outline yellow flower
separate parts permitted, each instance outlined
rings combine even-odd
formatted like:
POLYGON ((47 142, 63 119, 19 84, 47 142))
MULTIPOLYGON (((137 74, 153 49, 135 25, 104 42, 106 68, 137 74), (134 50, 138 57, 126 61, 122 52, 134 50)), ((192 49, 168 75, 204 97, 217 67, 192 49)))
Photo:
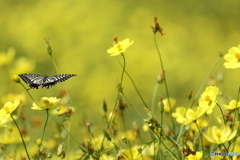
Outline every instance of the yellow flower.
MULTIPOLYGON (((20 143, 22 140, 18 131, 16 127, 11 126, 7 126, 9 127, 6 127, 4 131, 3 130, 3 134, 2 132, 0 138, 0 143, 3 144, 9 144, 16 143, 20 143)), ((24 137, 26 138, 24 139, 28 141, 31 138, 29 137, 24 137)))
POLYGON ((139 146, 135 146, 131 148, 130 149, 130 150, 128 149, 122 149, 122 152, 125 158, 127 159, 131 159, 132 156, 134 160, 137 159, 141 159, 141 154, 139 154, 138 149, 141 147, 139 146), (130 151, 131 150, 131 152, 130 151))
POLYGON ((187 157, 188 160, 201 160, 202 159, 202 155, 203 155, 202 151, 198 152, 198 150, 195 155, 191 154, 188 156, 187 157))
POLYGON ((240 44, 238 47, 234 47, 230 48, 228 52, 224 57, 224 59, 227 61, 224 64, 225 68, 229 69, 233 69, 240 68, 240 44))
MULTIPOLYGON (((169 103, 170 102, 171 107, 172 109, 175 104, 176 104, 176 100, 173 98, 169 98, 169 100, 168 102, 168 98, 164 98, 166 99, 163 99, 162 103, 164 104, 164 111, 166 112, 170 112, 170 108, 169 103)), ((159 103, 161 103, 160 101, 159 103)))
POLYGON ((3 117, 10 117, 10 114, 17 108, 20 103, 20 101, 19 100, 15 100, 13 103, 10 101, 6 103, 5 103, 4 107, 0 110, 0 116, 3 117))
POLYGON ((19 57, 21 58, 18 58, 14 64, 13 68, 11 70, 11 74, 27 73, 31 72, 35 67, 35 62, 31 60, 27 59, 23 57, 19 57))
POLYGON ((31 109, 36 110, 42 110, 49 109, 53 108, 57 106, 60 100, 60 99, 55 98, 57 97, 48 97, 50 98, 46 97, 42 97, 40 101, 37 101, 33 102, 33 107, 31 107, 31 109))
POLYGON ((14 94, 10 94, 12 93, 8 94, 2 97, 1 100, 2 102, 11 101, 19 100, 21 104, 24 103, 26 103, 27 100, 25 99, 27 99, 25 94, 24 93, 14 94))
POLYGON ((0 52, 0 67, 2 67, 8 65, 13 59, 15 55, 15 51, 14 48, 9 48, 7 52, 0 52))
POLYGON ((172 113, 172 115, 175 119, 176 117, 177 122, 182 123, 185 125, 186 125, 196 120, 200 117, 205 113, 207 109, 204 107, 197 107, 197 110, 195 111, 192 109, 187 109, 187 111, 185 107, 178 107, 176 110, 176 112, 172 113))
POLYGON ((9 122, 13 120, 12 119, 11 117, 1 117, 0 115, 0 127, 6 127, 7 125, 5 124, 9 122))
POLYGON ((107 50, 107 53, 111 54, 109 55, 112 56, 116 56, 122 53, 126 52, 126 49, 133 44, 134 41, 130 41, 129 39, 124 39, 126 40, 120 41, 114 45, 114 46, 107 50))
POLYGON ((236 103, 238 102, 235 100, 233 100, 229 102, 229 105, 223 105, 224 107, 224 109, 235 109, 240 107, 240 102, 236 103))
POLYGON ((200 119, 199 118, 196 122, 197 124, 197 126, 196 125, 196 124, 192 123, 191 126, 191 130, 193 130, 195 132, 199 132, 198 128, 197 127, 198 126, 199 127, 202 128, 208 126, 209 122, 208 124, 208 121, 200 119))
POLYGON ((57 107, 56 109, 51 111, 51 114, 55 115, 59 115, 69 112, 74 112, 75 110, 75 108, 70 106, 60 105, 62 106, 57 107))
POLYGON ((203 94, 202 94, 200 99, 199 100, 199 106, 202 107, 206 107, 207 109, 207 114, 211 114, 213 111, 213 109, 215 105, 217 102, 216 98, 218 94, 219 90, 219 88, 215 86, 209 86, 209 88, 208 86, 203 94))
POLYGON ((230 125, 224 125, 220 128, 219 128, 216 126, 215 126, 208 128, 208 129, 207 133, 203 133, 203 135, 208 141, 212 143, 221 144, 226 142, 230 140, 235 137, 236 133, 237 135, 237 130, 236 128, 232 131, 229 126, 230 125))
POLYGON ((20 83, 20 79, 19 76, 15 75, 14 74, 11 78, 11 80, 12 80, 17 83, 20 83))

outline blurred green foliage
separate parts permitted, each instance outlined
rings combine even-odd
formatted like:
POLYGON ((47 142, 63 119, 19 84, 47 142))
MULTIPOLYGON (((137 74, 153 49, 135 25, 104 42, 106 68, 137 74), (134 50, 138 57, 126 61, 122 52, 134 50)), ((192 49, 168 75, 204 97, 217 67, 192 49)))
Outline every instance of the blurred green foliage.
MULTIPOLYGON (((78 76, 49 89, 29 90, 37 100, 44 96, 56 96, 61 88, 67 88, 78 110, 77 114, 82 115, 92 121, 98 121, 101 117, 100 113, 102 100, 105 99, 110 109, 114 106, 117 91, 115 81, 120 79, 121 73, 121 68, 115 57, 109 57, 106 50, 112 46, 113 36, 118 34, 119 40, 127 38, 135 41, 126 53, 126 69, 133 78, 145 100, 150 106, 152 97, 153 88, 156 82, 156 77, 161 70, 156 50, 154 46, 153 35, 150 26, 153 22, 153 18, 157 16, 158 20, 166 35, 157 37, 166 71, 170 95, 178 100, 176 105, 183 105, 182 100, 186 100, 190 91, 196 92, 208 71, 217 58, 219 52, 225 54, 230 47, 240 44, 240 20, 240 4, 238 0, 226 1, 195 1, 191 0, 181 1, 154 0, 147 1, 143 0, 127 1, 116 0, 112 1, 103 0, 99 1, 80 1, 76 0, 62 1, 18 1, 0 1, 0 51, 6 51, 12 46, 16 52, 15 58, 25 58, 35 63, 35 69, 32 73, 47 75, 57 74, 45 49, 44 37, 49 36, 53 51, 53 57, 61 73, 77 74, 78 76), (99 116, 92 116, 98 114, 99 116)), ((220 62, 212 74, 215 78, 219 73, 223 74, 224 83, 218 82, 222 91, 226 94, 236 95, 237 91, 236 87, 239 81, 236 77, 236 71, 227 71, 220 62)), ((6 71, 11 69, 17 61, 13 61, 7 68, 0 68, 2 77, 0 81, 1 87, 0 95, 3 96, 9 93, 18 93, 25 92, 23 88, 10 80, 11 74, 6 71)), ((123 85, 125 94, 133 105, 137 106, 141 112, 144 112, 142 104, 129 79, 124 77, 123 85)), ((129 117, 131 122, 135 117, 131 115, 131 108, 129 108, 129 117)), ((165 95, 164 86, 159 91, 160 95, 165 95)), ((29 103, 29 108, 23 108, 27 113, 32 104, 29 103)))

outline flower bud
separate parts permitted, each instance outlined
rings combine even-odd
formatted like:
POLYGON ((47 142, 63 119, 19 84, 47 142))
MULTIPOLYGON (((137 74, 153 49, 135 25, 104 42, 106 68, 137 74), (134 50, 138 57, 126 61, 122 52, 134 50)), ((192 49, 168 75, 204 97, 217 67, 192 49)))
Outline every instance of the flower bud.
POLYGON ((13 75, 11 78, 11 80, 12 80, 17 83, 20 83, 20 79, 17 75, 13 75))

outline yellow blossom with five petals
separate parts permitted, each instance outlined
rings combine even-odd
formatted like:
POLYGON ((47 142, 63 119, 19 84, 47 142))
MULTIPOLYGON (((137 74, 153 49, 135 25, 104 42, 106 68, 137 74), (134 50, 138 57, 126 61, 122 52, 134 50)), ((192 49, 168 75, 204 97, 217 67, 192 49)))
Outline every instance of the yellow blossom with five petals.
POLYGON ((10 114, 17 108, 20 103, 20 101, 19 100, 15 100, 13 103, 10 101, 6 103, 5 103, 4 107, 0 110, 0 116, 3 117, 7 117, 5 118, 10 117, 10 114))
POLYGON ((201 160, 203 155, 202 151, 198 152, 198 150, 195 155, 191 154, 188 156, 187 155, 187 160, 201 160))
POLYGON ((31 107, 31 109, 36 110, 42 110, 49 109, 53 108, 57 106, 60 100, 60 99, 55 98, 57 97, 48 97, 50 98, 46 97, 42 97, 40 101, 37 101, 33 102, 33 107, 31 107))
POLYGON ((240 44, 238 47, 234 47, 230 48, 228 52, 224 57, 224 59, 227 61, 224 64, 225 68, 229 69, 233 69, 240 68, 240 44))
POLYGON ((236 103, 238 102, 235 100, 233 100, 229 102, 229 105, 223 105, 224 107, 224 109, 235 109, 240 107, 240 102, 236 103))
POLYGON ((203 135, 209 142, 217 144, 221 144, 231 140, 233 138, 234 138, 237 133, 237 128, 234 128, 233 131, 230 129, 229 125, 225 125, 225 124, 220 128, 219 128, 216 126, 215 126, 208 128, 208 129, 207 133, 203 133, 203 135))
POLYGON ((13 59, 15 55, 15 49, 13 48, 9 48, 7 52, 0 52, 0 67, 3 67, 9 64, 13 59))
POLYGON ((115 45, 107 50, 107 54, 108 52, 110 56, 116 56, 127 51, 125 50, 135 42, 133 41, 128 40, 130 39, 125 39, 122 41, 120 41, 115 44, 115 45))
POLYGON ((211 114, 213 111, 213 109, 217 102, 217 99, 216 99, 219 92, 219 88, 215 86, 209 86, 209 88, 208 86, 203 94, 202 94, 200 99, 199 100, 199 106, 202 107, 206 107, 207 109, 207 114, 211 114))
POLYGON ((167 98, 163 99, 162 102, 164 105, 164 111, 166 112, 170 112, 170 105, 172 109, 173 107, 176 103, 176 100, 175 99, 170 97, 169 99, 167 98))
POLYGON ((172 115, 175 119, 176 117, 177 122, 182 123, 185 125, 186 125, 196 120, 202 116, 207 110, 207 108, 205 107, 197 107, 197 109, 187 109, 187 111, 185 107, 178 107, 176 110, 176 112, 172 113, 172 115))

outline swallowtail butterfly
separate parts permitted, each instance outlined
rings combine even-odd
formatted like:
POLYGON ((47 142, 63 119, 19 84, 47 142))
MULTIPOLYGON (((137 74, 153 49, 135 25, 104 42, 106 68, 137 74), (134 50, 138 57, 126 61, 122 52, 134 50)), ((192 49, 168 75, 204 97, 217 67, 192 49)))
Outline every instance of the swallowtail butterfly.
POLYGON ((60 74, 52 76, 43 76, 36 74, 19 74, 19 76, 25 83, 29 84, 30 89, 38 89, 39 86, 42 86, 42 88, 47 88, 47 89, 52 86, 56 86, 54 85, 60 82, 62 82, 70 78, 71 77, 76 76, 76 74, 60 74))

